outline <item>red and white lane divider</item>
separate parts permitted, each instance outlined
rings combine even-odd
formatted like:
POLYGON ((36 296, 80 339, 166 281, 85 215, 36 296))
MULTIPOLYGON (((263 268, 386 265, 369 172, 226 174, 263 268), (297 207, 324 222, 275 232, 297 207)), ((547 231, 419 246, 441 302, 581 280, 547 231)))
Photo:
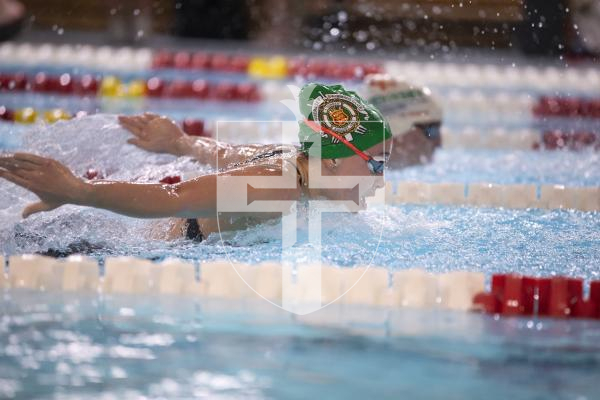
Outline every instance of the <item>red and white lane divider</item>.
POLYGON ((179 51, 161 50, 154 53, 152 67, 156 69, 171 68, 186 70, 208 70, 222 72, 246 73, 259 78, 271 78, 278 79, 299 76, 313 79, 320 78, 343 80, 351 80, 360 79, 369 74, 384 72, 382 66, 376 63, 339 58, 333 59, 299 57, 289 58, 282 56, 253 56, 237 54, 228 54, 220 52, 190 51, 179 51))
POLYGON ((491 291, 477 294, 473 300, 474 306, 489 314, 498 314, 506 316, 528 316, 570 318, 589 318, 600 319, 600 281, 592 281, 589 286, 588 297, 584 297, 584 286, 583 279, 564 277, 536 278, 514 274, 497 274, 492 276, 491 291))
POLYGON ((79 67, 127 72, 146 71, 152 69, 172 68, 190 70, 206 70, 224 73, 246 73, 257 78, 278 79, 295 76, 304 76, 308 78, 325 78, 343 80, 360 79, 370 73, 379 73, 383 71, 381 64, 359 60, 351 60, 339 57, 332 59, 298 57, 290 58, 279 55, 267 56, 227 53, 223 52, 154 50, 148 48, 112 47, 106 46, 96 47, 88 45, 59 45, 47 44, 37 45, 26 43, 19 44, 7 42, 0 45, 0 65, 38 65, 79 67))
POLYGON ((203 79, 189 80, 164 80, 158 77, 153 77, 146 80, 135 80, 125 83, 115 76, 100 77, 91 75, 73 76, 67 73, 59 75, 51 75, 41 72, 34 75, 27 75, 23 73, 0 73, 0 91, 22 91, 49 94, 69 95, 87 97, 99 96, 136 98, 143 97, 173 98, 178 99, 185 98, 203 100, 234 101, 254 102, 260 100, 262 96, 257 85, 252 83, 242 83, 224 82, 210 83, 203 79))
POLYGON ((0 45, 0 65, 25 65, 29 66, 40 65, 74 67, 78 67, 124 72, 140 72, 149 70, 152 66, 153 50, 148 48, 114 47, 107 46, 77 45, 69 45, 39 44, 5 42, 0 45))
MULTIPOLYGON (((331 266, 298 265, 293 268, 273 262, 267 262, 255 265, 217 261, 201 263, 197 271, 193 263, 171 258, 160 263, 129 257, 106 258, 103 276, 96 260, 81 256, 71 256, 63 260, 35 255, 11 256, 8 260, 8 273, 0 272, 0 290, 29 290, 147 295, 170 294, 194 297, 245 301, 262 298, 281 305, 284 287, 288 302, 291 298, 295 304, 309 303, 374 306, 386 311, 405 308, 462 311, 479 311, 506 316, 600 319, 600 281, 592 281, 586 298, 582 279, 564 277, 534 278, 513 274, 497 274, 492 277, 491 292, 485 292, 485 275, 477 272, 457 271, 441 274, 432 274, 420 269, 394 270, 378 267, 343 268, 331 266), (315 282, 320 282, 321 290, 316 292, 313 287, 315 282)), ((6 263, 0 255, 0 266, 6 263)))
POLYGON ((597 94, 600 89, 600 72, 597 68, 573 67, 569 68, 522 66, 515 64, 504 66, 466 63, 410 62, 386 61, 383 65, 360 60, 308 58, 288 58, 280 56, 256 56, 218 52, 168 51, 125 47, 115 48, 107 46, 38 44, 6 42, 0 45, 0 65, 27 65, 76 66, 122 72, 146 71, 155 68, 207 69, 223 72, 246 72, 254 76, 268 78, 302 75, 310 78, 359 79, 364 75, 383 71, 402 76, 416 84, 427 85, 436 84, 466 87, 475 86, 529 88, 548 91, 574 91, 597 94))

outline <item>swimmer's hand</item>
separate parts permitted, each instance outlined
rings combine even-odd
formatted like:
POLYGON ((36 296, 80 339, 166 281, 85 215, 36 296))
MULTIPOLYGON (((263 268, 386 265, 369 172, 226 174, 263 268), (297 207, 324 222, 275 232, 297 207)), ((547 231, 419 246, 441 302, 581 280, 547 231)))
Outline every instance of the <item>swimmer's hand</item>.
POLYGON ((22 217, 26 218, 35 213, 53 210, 65 204, 80 204, 79 199, 83 197, 86 189, 85 182, 75 176, 66 166, 55 160, 26 153, 15 153, 13 156, 0 156, 0 177, 7 180, 32 192, 38 196, 40 201, 29 205, 23 210, 22 217))
POLYGON ((161 117, 155 114, 146 113, 139 116, 119 116, 119 121, 121 125, 135 136, 127 142, 149 152, 179 155, 180 151, 181 139, 185 138, 184 132, 171 120, 165 117, 161 117))

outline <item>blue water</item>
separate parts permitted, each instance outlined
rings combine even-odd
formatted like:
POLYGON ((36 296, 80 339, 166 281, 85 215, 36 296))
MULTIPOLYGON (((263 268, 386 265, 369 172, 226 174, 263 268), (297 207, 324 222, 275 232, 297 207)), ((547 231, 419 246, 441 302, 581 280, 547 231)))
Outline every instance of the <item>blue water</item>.
POLYGON ((388 174, 388 179, 395 181, 407 180, 433 183, 446 182, 468 183, 479 182, 487 182, 501 184, 558 184, 568 186, 600 186, 600 152, 589 150, 576 152, 572 151, 497 150, 479 149, 437 149, 432 163, 421 166, 415 166, 396 171, 390 170, 388 174))
MULTIPOLYGON (((370 210, 357 215, 331 214, 323 218, 323 261, 348 267, 370 263, 395 269, 421 267, 434 272, 469 269, 488 273, 517 271, 534 275, 564 274, 593 279, 600 279, 600 214, 573 211, 511 210, 476 208, 404 206, 370 210)), ((241 262, 279 261, 281 257, 281 224, 277 222, 263 224, 244 231, 223 234, 223 243, 216 233, 199 245, 182 239, 171 242, 144 238, 150 224, 100 211, 90 210, 83 211, 74 207, 45 216, 36 216, 24 221, 15 220, 2 224, 0 252, 12 254, 42 252, 52 249, 61 250, 84 240, 92 244, 92 248, 83 246, 83 251, 98 258, 117 255, 130 255, 159 260, 172 256, 203 261, 227 258, 241 262)), ((298 233, 299 240, 295 249, 299 261, 310 259, 312 248, 306 239, 308 232, 307 220, 300 218, 298 233)))
POLYGON ((352 334, 350 322, 344 330, 306 325, 266 304, 196 301, 164 296, 148 298, 81 296, 20 291, 4 295, 0 325, 0 397, 19 398, 120 398, 298 399, 315 398, 340 399, 432 399, 597 399, 597 378, 600 373, 600 323, 583 321, 504 319, 460 313, 407 310, 391 312, 382 324, 369 325, 373 336, 352 334))
MULTIPOLYGON (((597 399, 597 378, 600 374, 600 323, 592 321, 527 320, 433 311, 390 310, 380 323, 362 324, 345 321, 341 329, 310 326, 266 303, 201 301, 164 296, 133 297, 4 291, 0 303, 0 398, 120 398, 300 399, 311 398, 344 399, 383 398, 432 399, 597 399)), ((554 210, 516 210, 431 206, 391 206, 371 208, 356 215, 326 214, 323 221, 323 261, 347 267, 369 263, 395 269, 420 267, 432 272, 460 270, 579 276, 588 280, 600 278, 600 213, 554 210)), ((202 244, 148 238, 148 229, 161 221, 136 220, 103 211, 70 206, 21 220, 19 212, 35 196, 0 180, 0 254, 35 253, 84 243, 85 252, 100 259, 113 255, 131 255, 158 260, 174 256, 201 262, 226 258, 251 264, 281 258, 281 224, 277 221, 222 236, 212 235, 202 244)), ((47 127, 29 127, 0 123, 0 149, 24 149, 55 157, 79 174, 92 167, 102 170, 109 178, 146 182, 177 173, 191 176, 211 171, 191 160, 145 153, 125 143, 128 135, 117 127, 114 117, 102 115, 47 127)), ((388 173, 392 181, 525 183, 600 186, 599 153, 468 150, 439 150, 432 164, 388 173)), ((0 104, 10 106, 130 113, 151 110, 177 118, 291 119, 285 108, 261 103, 253 105, 151 100, 130 101, 94 99, 84 102, 72 97, 0 93, 0 104)), ((537 124, 525 113, 480 115, 467 111, 460 114, 448 112, 445 126, 460 130, 466 127, 520 129, 537 124)), ((306 218, 299 218, 298 243, 295 249, 299 262, 309 255, 306 218)), ((331 306, 336 320, 354 316, 355 309, 331 306)), ((541 94, 531 88, 516 88, 513 94, 541 94)), ((164 76, 181 76, 181 71, 163 71, 164 76)), ((439 94, 453 86, 437 86, 439 94)), ((495 94, 498 88, 483 88, 495 94)))

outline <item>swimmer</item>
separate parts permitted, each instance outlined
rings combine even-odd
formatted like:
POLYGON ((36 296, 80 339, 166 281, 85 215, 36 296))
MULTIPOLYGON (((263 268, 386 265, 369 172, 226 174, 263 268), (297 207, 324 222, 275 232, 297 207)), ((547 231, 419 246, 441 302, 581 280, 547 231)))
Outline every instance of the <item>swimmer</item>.
POLYGON ((300 122, 299 137, 300 147, 276 145, 230 145, 207 138, 186 137, 170 120, 149 114, 137 117, 121 117, 120 121, 134 136, 128 142, 148 151, 192 156, 204 163, 225 167, 214 173, 202 176, 173 185, 102 181, 85 181, 75 176, 66 166, 55 160, 27 153, 21 153, 0 157, 0 177, 35 193, 41 200, 27 206, 22 213, 24 218, 36 213, 50 211, 67 204, 94 207, 137 218, 177 218, 168 234, 168 238, 183 237, 200 242, 210 234, 219 230, 237 230, 280 216, 282 212, 266 213, 236 213, 233 218, 221 218, 217 221, 217 176, 279 176, 292 173, 296 180, 294 187, 264 191, 261 200, 294 200, 322 198, 333 200, 348 200, 348 191, 332 188, 320 188, 318 180, 334 177, 372 177, 373 186, 360 191, 358 200, 362 201, 378 187, 384 187, 383 176, 385 164, 390 155, 392 138, 389 126, 379 111, 356 94, 336 85, 309 84, 303 87, 299 94, 300 122), (315 157, 313 143, 321 143, 320 173, 310 173, 309 158, 315 157))
POLYGON ((384 74, 374 74, 366 77, 364 86, 360 91, 364 98, 379 109, 390 125, 394 140, 393 146, 394 150, 389 161, 390 168, 398 169, 413 165, 425 164, 431 162, 435 149, 441 145, 440 129, 442 118, 442 108, 432 97, 429 89, 410 85, 401 79, 384 74))

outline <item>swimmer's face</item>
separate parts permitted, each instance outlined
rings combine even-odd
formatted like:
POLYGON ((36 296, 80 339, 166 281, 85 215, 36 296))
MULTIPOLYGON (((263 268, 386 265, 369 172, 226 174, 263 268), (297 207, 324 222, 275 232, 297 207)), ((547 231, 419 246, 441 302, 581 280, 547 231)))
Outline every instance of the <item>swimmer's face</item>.
MULTIPOLYGON (((359 187, 361 200, 366 196, 371 196, 376 189, 384 186, 384 179, 383 175, 374 175, 370 172, 367 162, 357 155, 335 160, 335 162, 331 160, 323 160, 322 174, 326 176, 349 177, 364 177, 359 187)), ((389 139, 370 148, 364 152, 377 160, 388 158, 392 149, 392 139, 389 139)), ((334 189, 328 189, 323 191, 328 198, 335 200, 340 199, 340 195, 343 195, 342 191, 334 189)))

